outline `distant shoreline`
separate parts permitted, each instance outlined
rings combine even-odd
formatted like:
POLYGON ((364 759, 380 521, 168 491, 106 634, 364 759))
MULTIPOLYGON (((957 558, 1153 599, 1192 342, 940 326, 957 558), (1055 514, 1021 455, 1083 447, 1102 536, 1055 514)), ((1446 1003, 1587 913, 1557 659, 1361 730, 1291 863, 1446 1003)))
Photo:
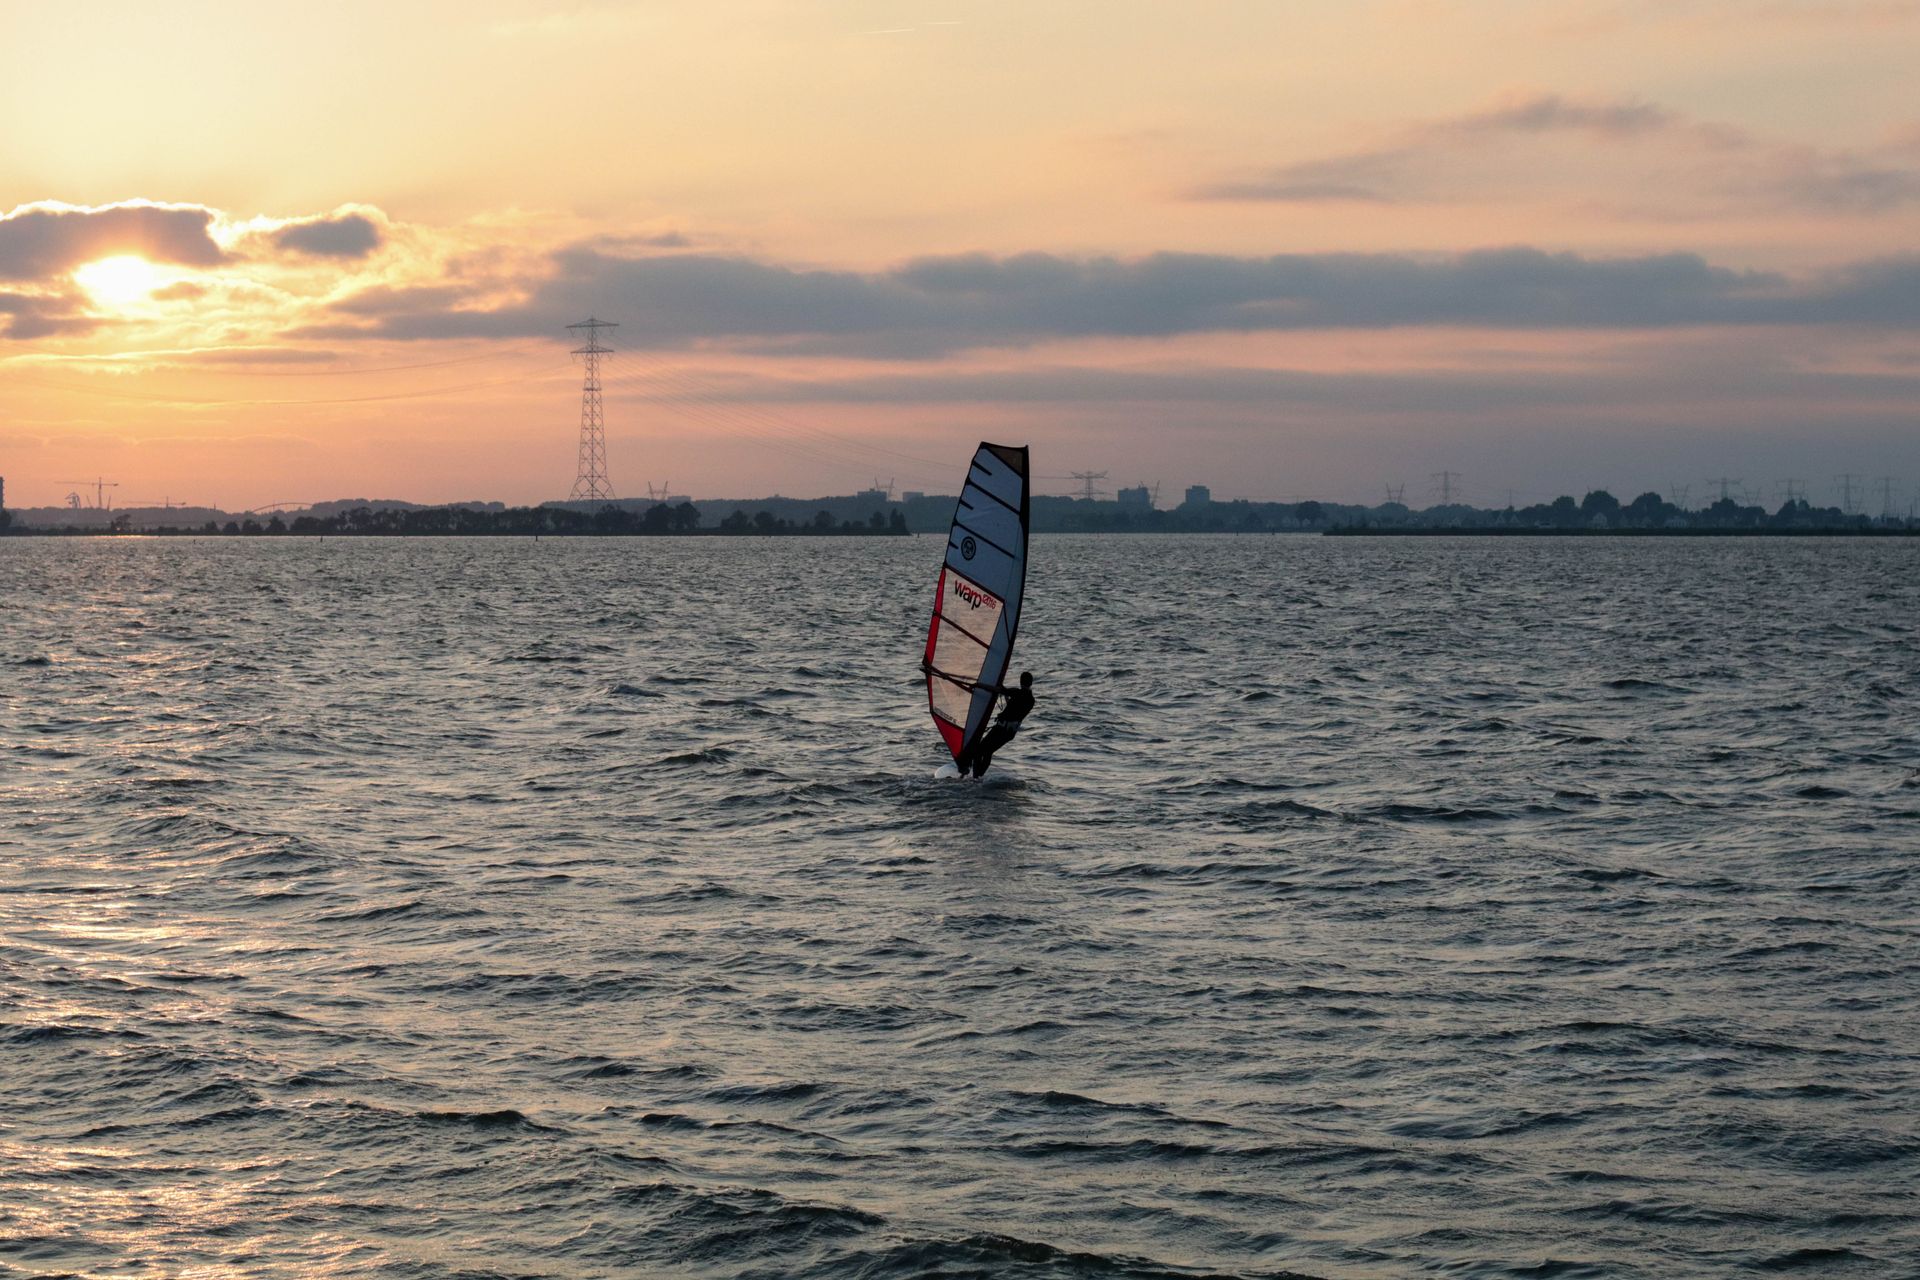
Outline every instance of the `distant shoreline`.
MULTIPOLYGON (((905 530, 897 527, 843 526, 827 529, 788 524, 769 527, 709 527, 668 531, 635 528, 459 529, 338 528, 213 530, 172 526, 118 529, 94 526, 19 526, 0 530, 0 538, 145 538, 190 537, 251 539, 310 538, 491 538, 516 537, 720 538, 809 537, 844 538, 931 536, 926 530, 905 530)), ((1635 538, 1920 538, 1920 527, 1901 528, 1880 526, 1804 528, 1750 527, 1610 528, 1571 528, 1506 526, 1336 526, 1323 529, 1219 529, 1199 530, 1159 529, 1035 530, 1035 536, 1175 536, 1244 537, 1300 536, 1396 538, 1443 537, 1635 538)))
POLYGON ((1575 528, 1495 526, 1487 527, 1337 527, 1324 530, 1324 537, 1469 537, 1708 538, 1822 538, 1845 537, 1857 538, 1920 537, 1920 529, 1876 527, 1811 528, 1739 527, 1631 528, 1575 528))
POLYGON ((65 527, 24 527, 0 532, 0 540, 7 538, 127 538, 142 539, 187 537, 241 541, 338 538, 399 540, 429 538, 463 539, 484 538, 605 538, 669 540, 808 537, 833 539, 916 536, 909 531, 894 529, 821 530, 810 528, 782 528, 769 531, 710 528, 671 532, 587 529, 577 530, 433 530, 411 531, 383 530, 299 530, 229 532, 169 527, 154 529, 122 529, 65 527))

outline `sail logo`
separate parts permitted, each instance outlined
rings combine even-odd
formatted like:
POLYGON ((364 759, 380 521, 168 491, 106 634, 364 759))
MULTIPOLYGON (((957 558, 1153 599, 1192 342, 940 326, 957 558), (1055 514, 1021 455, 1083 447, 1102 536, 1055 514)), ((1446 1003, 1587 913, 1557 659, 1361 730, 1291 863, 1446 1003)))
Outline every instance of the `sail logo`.
POLYGON ((979 589, 961 580, 955 579, 952 584, 955 593, 973 609, 977 610, 984 607, 997 606, 998 601, 979 589))
POLYGON ((963 558, 970 561, 974 558, 977 550, 975 539, 971 535, 963 537, 960 547, 963 558))

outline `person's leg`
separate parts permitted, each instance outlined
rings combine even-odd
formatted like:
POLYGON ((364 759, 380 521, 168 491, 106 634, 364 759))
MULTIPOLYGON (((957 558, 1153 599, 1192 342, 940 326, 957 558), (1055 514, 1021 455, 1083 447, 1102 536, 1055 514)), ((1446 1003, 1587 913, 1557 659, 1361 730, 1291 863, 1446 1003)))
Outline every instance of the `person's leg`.
POLYGON ((1018 729, 1014 726, 997 724, 985 733, 973 751, 972 776, 976 778, 983 776, 997 751, 1013 738, 1018 729))

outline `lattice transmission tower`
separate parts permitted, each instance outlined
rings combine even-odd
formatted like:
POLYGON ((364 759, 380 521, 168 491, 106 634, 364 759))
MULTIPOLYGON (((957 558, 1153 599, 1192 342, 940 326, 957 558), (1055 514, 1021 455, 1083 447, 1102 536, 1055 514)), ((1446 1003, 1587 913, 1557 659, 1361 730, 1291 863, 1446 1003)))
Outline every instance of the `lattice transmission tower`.
POLYGON ((600 356, 611 353, 612 349, 598 342, 599 330, 618 327, 617 323, 600 321, 590 316, 588 321, 568 325, 569 331, 585 331, 586 342, 571 353, 583 357, 585 370, 582 394, 577 474, 570 496, 572 500, 612 500, 615 496, 607 474, 600 364, 600 356))
POLYGON ((1103 492, 1095 487, 1096 481, 1107 478, 1109 472, 1103 471, 1076 471, 1068 473, 1071 478, 1082 483, 1080 494, 1082 500, 1090 502, 1097 500, 1103 492))

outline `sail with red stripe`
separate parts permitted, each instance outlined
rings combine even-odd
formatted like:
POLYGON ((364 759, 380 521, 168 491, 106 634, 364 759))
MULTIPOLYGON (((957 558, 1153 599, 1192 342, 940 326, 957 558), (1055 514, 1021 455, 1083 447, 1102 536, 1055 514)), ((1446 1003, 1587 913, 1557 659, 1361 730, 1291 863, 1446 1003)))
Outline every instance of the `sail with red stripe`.
POLYGON ((1028 448, 981 443, 972 460, 956 508, 937 585, 926 649, 929 706, 935 725, 957 761, 985 730, 997 695, 976 685, 1001 685, 1010 662, 1025 583, 1029 517, 1028 448))

